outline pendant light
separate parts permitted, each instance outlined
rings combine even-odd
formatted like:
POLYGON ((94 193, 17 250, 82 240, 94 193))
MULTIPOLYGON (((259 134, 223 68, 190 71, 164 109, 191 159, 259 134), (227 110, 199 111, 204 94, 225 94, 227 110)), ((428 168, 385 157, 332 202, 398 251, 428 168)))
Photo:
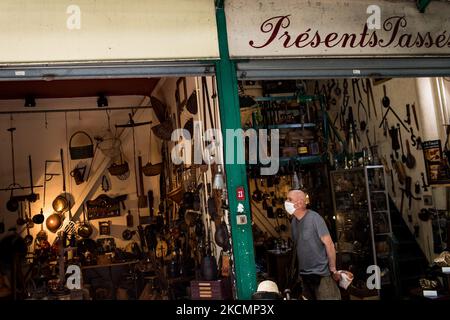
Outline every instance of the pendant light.
POLYGON ((213 189, 217 190, 221 190, 224 189, 225 184, 224 181, 224 177, 222 171, 220 163, 217 167, 218 169, 218 170, 214 177, 213 184, 213 189))

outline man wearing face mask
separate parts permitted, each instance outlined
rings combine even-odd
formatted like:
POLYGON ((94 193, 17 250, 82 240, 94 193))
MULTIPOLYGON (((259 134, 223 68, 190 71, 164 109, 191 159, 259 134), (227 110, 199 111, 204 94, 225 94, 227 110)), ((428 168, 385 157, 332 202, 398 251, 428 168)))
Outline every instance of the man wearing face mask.
POLYGON ((298 263, 299 274, 301 278, 303 287, 303 296, 308 299, 313 300, 340 300, 341 296, 337 283, 340 279, 340 276, 336 269, 336 253, 333 241, 323 218, 316 212, 307 208, 306 197, 305 193, 299 190, 291 190, 288 194, 287 200, 284 205, 287 212, 293 216, 291 223, 292 238, 295 244, 298 263))

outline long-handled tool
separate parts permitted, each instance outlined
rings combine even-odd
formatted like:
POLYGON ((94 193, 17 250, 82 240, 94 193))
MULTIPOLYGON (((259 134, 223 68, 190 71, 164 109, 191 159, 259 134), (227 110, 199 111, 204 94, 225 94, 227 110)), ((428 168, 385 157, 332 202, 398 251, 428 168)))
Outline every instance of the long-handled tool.
MULTIPOLYGON (((144 122, 138 123, 134 122, 132 114, 130 112, 129 117, 129 122, 126 124, 120 125, 116 125, 116 128, 132 128, 133 150, 134 171, 135 175, 135 180, 136 192, 138 199, 138 209, 147 207, 147 199, 144 199, 145 195, 143 195, 144 191, 142 190, 142 193, 139 192, 138 179, 138 168, 140 173, 142 173, 142 160, 141 158, 139 164, 136 164, 136 145, 135 130, 134 128, 139 126, 148 125, 152 123, 151 121, 144 122), (146 205, 144 207, 144 203, 145 201, 146 205)), ((142 187, 142 189, 143 189, 143 183, 141 183, 142 187)))
POLYGON ((416 127, 419 132, 419 129, 420 131, 419 126, 418 120, 415 107, 415 104, 412 104, 411 108, 412 108, 414 119, 416 127))
POLYGON ((6 130, 10 131, 11 147, 12 165, 12 169, 13 183, 9 186, 11 189, 11 194, 10 198, 7 203, 7 207, 8 211, 13 212, 17 211, 19 207, 19 203, 18 200, 13 197, 13 193, 14 187, 22 187, 16 183, 15 168, 15 163, 14 142, 14 131, 17 129, 13 127, 6 130))

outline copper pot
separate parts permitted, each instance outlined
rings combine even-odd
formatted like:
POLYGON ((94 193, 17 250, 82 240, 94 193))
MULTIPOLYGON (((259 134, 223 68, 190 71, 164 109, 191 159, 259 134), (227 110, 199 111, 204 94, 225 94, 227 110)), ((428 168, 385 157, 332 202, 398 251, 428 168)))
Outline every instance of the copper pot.
POLYGON ((63 216, 59 213, 56 212, 47 217, 46 221, 46 225, 47 229, 51 232, 54 233, 62 226, 63 222, 63 216))

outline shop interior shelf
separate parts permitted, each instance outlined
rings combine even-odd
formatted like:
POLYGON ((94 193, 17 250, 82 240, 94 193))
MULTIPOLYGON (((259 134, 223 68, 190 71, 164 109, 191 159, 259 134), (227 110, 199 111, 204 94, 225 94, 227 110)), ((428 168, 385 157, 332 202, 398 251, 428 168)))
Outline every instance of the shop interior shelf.
POLYGON ((285 124, 269 125, 268 128, 271 129, 297 129, 295 128, 301 129, 302 127, 305 128, 311 128, 316 127, 316 124, 314 123, 304 123, 303 125, 298 123, 294 123, 292 124, 285 124))
POLYGON ((298 97, 294 95, 289 95, 291 96, 273 96, 267 97, 259 96, 261 97, 256 97, 253 99, 257 102, 278 101, 284 101, 295 100, 299 102, 305 102, 316 101, 320 100, 321 97, 318 95, 303 95, 299 97, 298 97))
POLYGON ((300 164, 310 164, 323 163, 324 161, 321 155, 316 155, 312 156, 302 156, 284 157, 280 157, 280 163, 288 162, 291 161, 295 161, 299 163, 300 164))

